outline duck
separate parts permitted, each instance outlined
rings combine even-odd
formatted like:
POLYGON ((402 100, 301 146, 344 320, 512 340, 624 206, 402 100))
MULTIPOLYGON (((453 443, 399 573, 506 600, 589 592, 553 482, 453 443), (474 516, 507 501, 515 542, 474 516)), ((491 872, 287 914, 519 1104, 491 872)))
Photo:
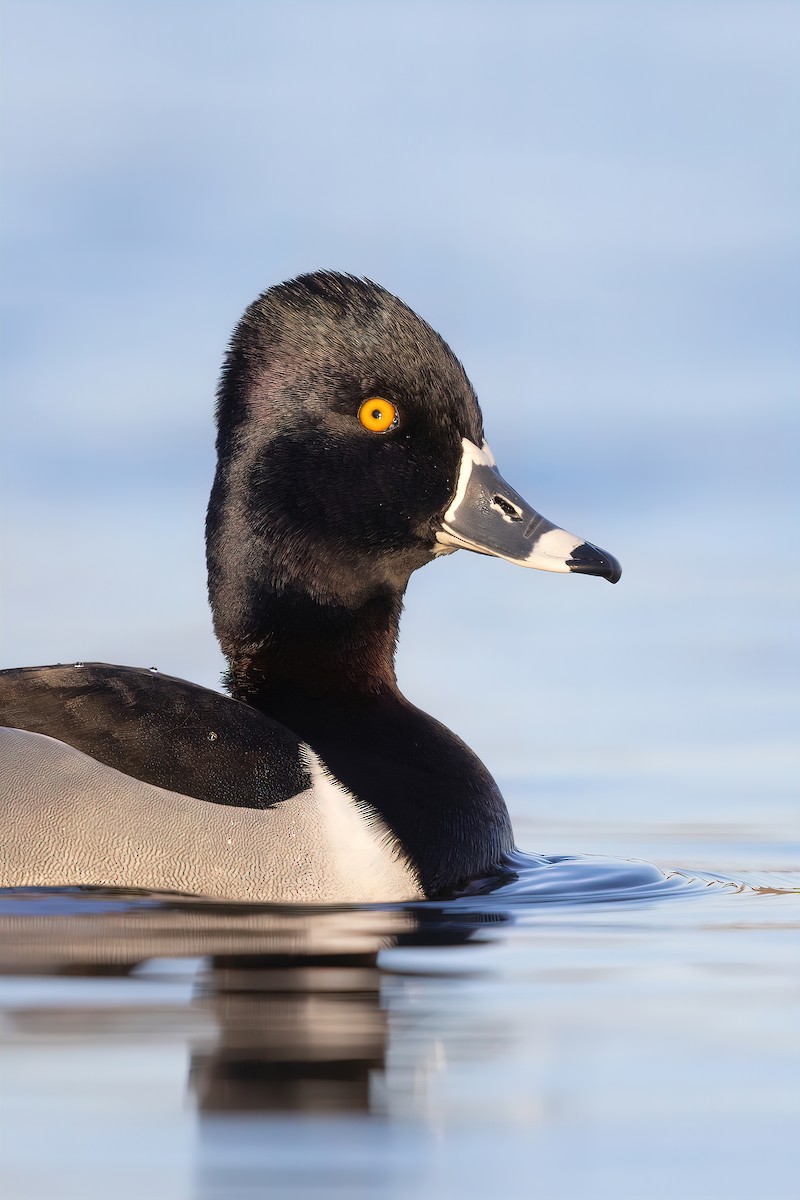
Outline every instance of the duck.
POLYGON ((404 593, 413 571, 460 548, 527 567, 618 581, 622 569, 611 554, 547 521, 502 478, 486 439, 478 399, 459 359, 434 329, 396 296, 365 277, 319 270, 269 288, 248 307, 231 336, 216 393, 216 470, 206 517, 208 591, 215 632, 228 665, 220 692, 149 669, 87 662, 9 669, 0 673, 0 886, 84 886, 147 889, 280 904, 398 902, 454 896, 475 881, 497 876, 515 845, 507 806, 488 769, 461 739, 399 692, 394 663, 404 593))

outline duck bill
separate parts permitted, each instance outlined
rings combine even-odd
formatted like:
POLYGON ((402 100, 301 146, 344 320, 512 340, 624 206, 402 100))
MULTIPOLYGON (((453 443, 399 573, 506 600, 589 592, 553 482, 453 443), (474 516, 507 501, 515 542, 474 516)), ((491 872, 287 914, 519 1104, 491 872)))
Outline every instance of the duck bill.
POLYGON ((616 584, 622 573, 617 560, 605 551, 553 524, 529 506, 498 472, 495 461, 486 443, 480 448, 467 439, 462 439, 463 453, 455 495, 436 534, 436 540, 442 547, 467 549, 480 553, 499 557, 522 566, 555 572, 596 575, 616 584))

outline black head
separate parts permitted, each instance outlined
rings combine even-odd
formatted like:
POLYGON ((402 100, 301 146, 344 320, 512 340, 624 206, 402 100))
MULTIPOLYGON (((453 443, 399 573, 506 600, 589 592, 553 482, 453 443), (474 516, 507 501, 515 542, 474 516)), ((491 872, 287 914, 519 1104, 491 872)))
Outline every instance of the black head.
POLYGON ((542 570, 597 575, 616 583, 621 571, 614 557, 544 519, 503 479, 483 438, 481 411, 463 367, 437 333, 399 300, 375 284, 351 276, 319 272, 270 289, 248 308, 234 333, 223 370, 218 399, 218 464, 207 520, 209 587, 217 633, 229 660, 251 659, 261 646, 304 643, 312 626, 323 642, 337 641, 337 662, 347 661, 355 637, 372 646, 377 630, 384 629, 378 674, 388 675, 401 598, 411 572, 438 554, 462 547, 542 570), (348 613, 359 611, 359 621, 348 626, 348 613))
POLYGON ((464 437, 479 445, 483 439, 481 412, 463 367, 439 335, 402 302, 371 281, 320 271, 270 289, 248 308, 233 335, 218 391, 218 470, 208 514, 210 589, 218 631, 227 653, 232 640, 251 640, 242 626, 268 598, 265 592, 298 591, 322 605, 359 605, 385 590, 402 593, 411 572, 443 549, 435 535, 456 487, 464 437), (366 410, 364 424, 358 416, 365 402, 377 397, 389 403, 381 412, 397 418, 386 428, 366 410))

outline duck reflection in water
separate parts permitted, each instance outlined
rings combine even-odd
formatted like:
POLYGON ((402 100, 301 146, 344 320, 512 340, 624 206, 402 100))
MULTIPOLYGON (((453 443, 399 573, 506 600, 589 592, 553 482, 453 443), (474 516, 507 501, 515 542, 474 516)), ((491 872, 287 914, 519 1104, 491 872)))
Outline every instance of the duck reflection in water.
POLYGON ((219 1038, 210 1052, 196 1051, 192 1057, 190 1081, 201 1111, 367 1111, 370 1106, 370 1086, 373 1073, 384 1071, 388 1038, 387 1014, 380 1004, 380 972, 374 955, 313 956, 301 961, 278 956, 222 957, 214 960, 202 984, 202 1002, 214 1014, 219 1038))
MULTIPOLYGON (((409 1074, 396 1069, 387 1080, 391 990, 381 986, 387 974, 378 963, 379 951, 345 954, 215 956, 199 984, 198 1000, 213 1013, 218 1033, 216 1043, 210 1050, 198 1049, 192 1055, 190 1085, 201 1112, 382 1112, 388 1091, 414 1086, 409 1074)), ((441 910, 411 912, 412 928, 387 940, 386 947, 465 946, 487 922, 504 921, 504 915, 465 913, 445 918, 441 910)))
MULTIPOLYGON (((89 892, 72 896, 68 911, 48 912, 46 894, 29 892, 31 915, 0 916, 3 970, 19 974, 128 977, 133 987, 143 969, 164 959, 201 959, 202 964, 181 1022, 191 1047, 188 1093, 201 1114, 273 1112, 383 1113, 415 1106, 422 1064, 435 1062, 433 1040, 417 1027, 412 1052, 389 1055, 393 997, 403 994, 385 984, 395 977, 413 978, 420 968, 417 959, 384 965, 384 953, 393 949, 478 946, 477 933, 509 919, 503 912, 464 911, 430 905, 376 909, 271 909, 170 898, 166 900, 89 892)), ((19 1011, 13 1016, 18 1029, 36 1037, 98 1037, 97 1011, 70 1009, 67 1024, 64 1010, 19 1011)), ((132 1019, 138 1026, 147 1010, 122 1002, 117 1019, 109 1012, 102 1022, 103 1040, 118 1021, 127 1042, 132 1019)), ((54 906, 64 908, 65 896, 51 893, 54 906)))

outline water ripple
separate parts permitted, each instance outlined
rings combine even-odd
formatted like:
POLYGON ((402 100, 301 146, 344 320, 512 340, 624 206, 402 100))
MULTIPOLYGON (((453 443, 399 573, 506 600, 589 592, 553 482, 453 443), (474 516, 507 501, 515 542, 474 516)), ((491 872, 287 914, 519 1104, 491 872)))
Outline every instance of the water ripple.
POLYGON ((506 871, 501 875, 473 881, 458 898, 458 903, 473 897, 511 902, 515 905, 540 904, 580 905, 651 901, 700 895, 708 893, 755 891, 788 893, 800 890, 800 872, 769 872, 738 876, 679 868, 663 869, 645 861, 593 855, 561 855, 548 857, 516 851, 505 859, 506 871))

